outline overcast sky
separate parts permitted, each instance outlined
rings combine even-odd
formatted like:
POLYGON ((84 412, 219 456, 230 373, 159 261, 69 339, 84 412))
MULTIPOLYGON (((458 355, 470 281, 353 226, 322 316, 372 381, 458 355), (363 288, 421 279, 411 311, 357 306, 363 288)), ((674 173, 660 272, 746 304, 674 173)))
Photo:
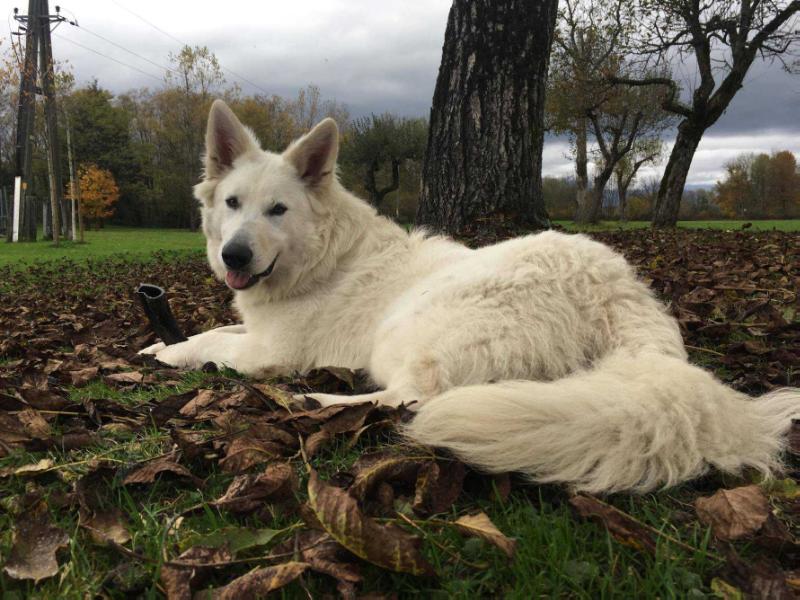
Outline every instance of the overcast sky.
MULTIPOLYGON (((53 39, 55 59, 69 60, 79 83, 97 78, 101 86, 116 92, 143 86, 158 87, 169 52, 179 50, 180 42, 208 46, 219 58, 228 81, 238 83, 246 93, 266 92, 292 97, 309 82, 319 86, 324 96, 345 103, 353 115, 390 111, 406 115, 428 116, 440 58, 450 0, 405 0, 397 2, 368 0, 261 0, 194 1, 178 0, 71 0, 61 4, 64 16, 76 18, 81 27, 59 26, 53 39), (147 62, 96 36, 100 35, 152 61, 147 62), (110 61, 110 57, 140 70, 110 61)), ((688 180, 691 185, 711 185, 720 175, 724 162, 740 153, 790 149, 800 157, 800 76, 788 75, 775 65, 756 64, 726 114, 705 136, 697 154, 688 180)), ((545 174, 572 174, 566 143, 554 138, 546 143, 544 155, 545 174)), ((28 3, 17 0, 22 9, 28 3)))

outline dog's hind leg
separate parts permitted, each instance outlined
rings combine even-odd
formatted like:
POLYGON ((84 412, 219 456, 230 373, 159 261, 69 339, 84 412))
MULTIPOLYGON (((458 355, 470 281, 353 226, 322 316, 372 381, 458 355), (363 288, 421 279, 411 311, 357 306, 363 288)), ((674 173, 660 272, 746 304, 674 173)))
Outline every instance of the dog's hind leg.
POLYGON ((358 404, 367 402, 371 402, 381 406, 398 407, 402 402, 410 403, 414 401, 414 397, 408 397, 402 394, 397 390, 388 389, 372 393, 351 396, 320 393, 299 394, 295 396, 295 400, 301 402, 306 398, 310 398, 320 403, 323 407, 341 404, 358 404))

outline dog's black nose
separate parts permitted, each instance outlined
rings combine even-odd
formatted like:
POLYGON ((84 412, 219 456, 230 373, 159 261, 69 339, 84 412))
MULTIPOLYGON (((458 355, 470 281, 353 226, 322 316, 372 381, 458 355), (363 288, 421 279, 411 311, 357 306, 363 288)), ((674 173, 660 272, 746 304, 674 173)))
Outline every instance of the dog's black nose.
POLYGON ((232 270, 241 270, 249 264, 252 259, 253 254, 248 245, 236 241, 232 241, 225 245, 222 250, 222 257, 223 261, 228 268, 232 270))

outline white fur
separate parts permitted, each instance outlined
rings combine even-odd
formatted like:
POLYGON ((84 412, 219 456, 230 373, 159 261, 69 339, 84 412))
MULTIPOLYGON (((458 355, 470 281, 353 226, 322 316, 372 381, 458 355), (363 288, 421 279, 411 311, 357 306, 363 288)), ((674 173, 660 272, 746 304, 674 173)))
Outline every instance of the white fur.
POLYGON ((417 442, 449 448, 467 461, 491 472, 522 471, 535 481, 564 482, 584 491, 649 490, 699 476, 711 466, 733 473, 748 465, 767 473, 779 468, 783 440, 792 418, 800 416, 800 390, 783 390, 755 401, 723 385, 709 373, 688 363, 677 325, 618 253, 584 236, 545 232, 473 251, 448 239, 404 231, 341 187, 333 172, 338 143, 334 122, 326 120, 281 155, 264 152, 224 105, 216 103, 210 115, 206 178, 195 190, 203 205, 203 223, 212 270, 225 277, 219 249, 235 235, 247 238, 255 254, 253 272, 259 272, 278 256, 273 274, 235 297, 244 327, 211 330, 178 345, 150 348, 163 363, 195 368, 210 360, 255 375, 281 368, 302 370, 329 365, 366 369, 384 391, 356 398, 315 395, 322 403, 373 401, 389 404, 417 402, 418 414, 404 431, 417 442), (219 143, 234 149, 233 161, 221 167, 214 160, 219 143), (289 209, 277 219, 263 214, 276 201, 289 209), (237 195, 242 207, 233 211, 224 202, 227 196, 237 195))

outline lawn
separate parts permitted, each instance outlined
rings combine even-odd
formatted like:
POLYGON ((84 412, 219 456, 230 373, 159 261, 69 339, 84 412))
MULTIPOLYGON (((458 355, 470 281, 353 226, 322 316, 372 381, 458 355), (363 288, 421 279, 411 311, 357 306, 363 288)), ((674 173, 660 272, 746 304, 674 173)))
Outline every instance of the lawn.
POLYGON ((57 248, 49 241, 40 240, 32 243, 10 243, 0 242, 0 266, 12 264, 28 264, 38 261, 49 261, 65 258, 81 261, 91 258, 99 258, 117 255, 138 259, 149 256, 156 251, 197 251, 205 248, 204 238, 201 233, 177 229, 152 229, 117 227, 106 227, 99 230, 86 230, 84 244, 68 241, 62 241, 57 248))
MULTIPOLYGON (((130 294, 140 280, 168 287, 177 319, 188 335, 233 321, 229 292, 209 275, 203 256, 196 252, 171 255, 168 261, 129 261, 120 256, 100 260, 50 261, 24 268, 0 266, 4 303, 0 304, 0 556, 4 565, 24 563, 26 535, 34 539, 26 554, 48 555, 36 567, 50 573, 37 583, 0 572, 0 596, 10 598, 163 597, 167 590, 183 589, 180 599, 209 586, 219 587, 255 568, 299 560, 312 566, 278 593, 285 598, 321 597, 334 592, 432 598, 741 598, 743 589, 757 597, 797 584, 795 546, 777 553, 781 529, 729 545, 718 541, 696 515, 693 501, 722 489, 760 482, 775 516, 796 538, 800 528, 797 480, 762 482, 751 473, 737 479, 713 473, 691 484, 643 496, 613 495, 600 500, 616 508, 617 529, 578 515, 564 486, 535 486, 513 478, 491 478, 470 472, 441 506, 420 510, 430 480, 437 484, 432 501, 449 495, 460 464, 448 456, 405 445, 392 428, 399 414, 371 412, 356 419, 350 409, 333 417, 312 411, 290 414, 274 404, 286 390, 347 391, 362 385, 357 375, 327 372, 270 380, 248 380, 232 372, 177 372, 136 356, 136 351, 153 340, 130 294), (422 556, 436 573, 433 577, 394 572, 353 556, 330 540, 313 547, 322 513, 309 512, 309 467, 314 469, 332 490, 354 489, 361 459, 376 451, 383 452, 380 472, 357 506, 379 526, 390 525, 418 538, 422 556), (288 494, 280 495, 269 481, 248 490, 258 501, 246 511, 217 503, 236 484, 251 483, 277 465, 289 465, 288 494), (482 511, 503 534, 517 540, 513 559, 484 538, 466 536, 453 522, 482 511), (215 548, 199 555, 196 574, 170 566, 190 559, 198 547, 215 548), (390 463, 398 456, 413 457, 416 465, 390 463), (166 466, 162 472, 146 474, 149 465, 166 466), (323 443, 312 453, 312 438, 323 443)), ((795 358, 800 352, 800 332, 795 283, 800 277, 800 236, 776 232, 657 232, 639 230, 592 233, 625 253, 656 290, 681 315, 682 329, 693 359, 738 389, 756 395, 774 386, 800 384, 795 358)), ((162 235, 146 244, 153 250, 170 236, 162 235)), ((141 232, 123 234, 129 245, 141 232)), ((352 538, 338 540, 353 549, 352 538)))

